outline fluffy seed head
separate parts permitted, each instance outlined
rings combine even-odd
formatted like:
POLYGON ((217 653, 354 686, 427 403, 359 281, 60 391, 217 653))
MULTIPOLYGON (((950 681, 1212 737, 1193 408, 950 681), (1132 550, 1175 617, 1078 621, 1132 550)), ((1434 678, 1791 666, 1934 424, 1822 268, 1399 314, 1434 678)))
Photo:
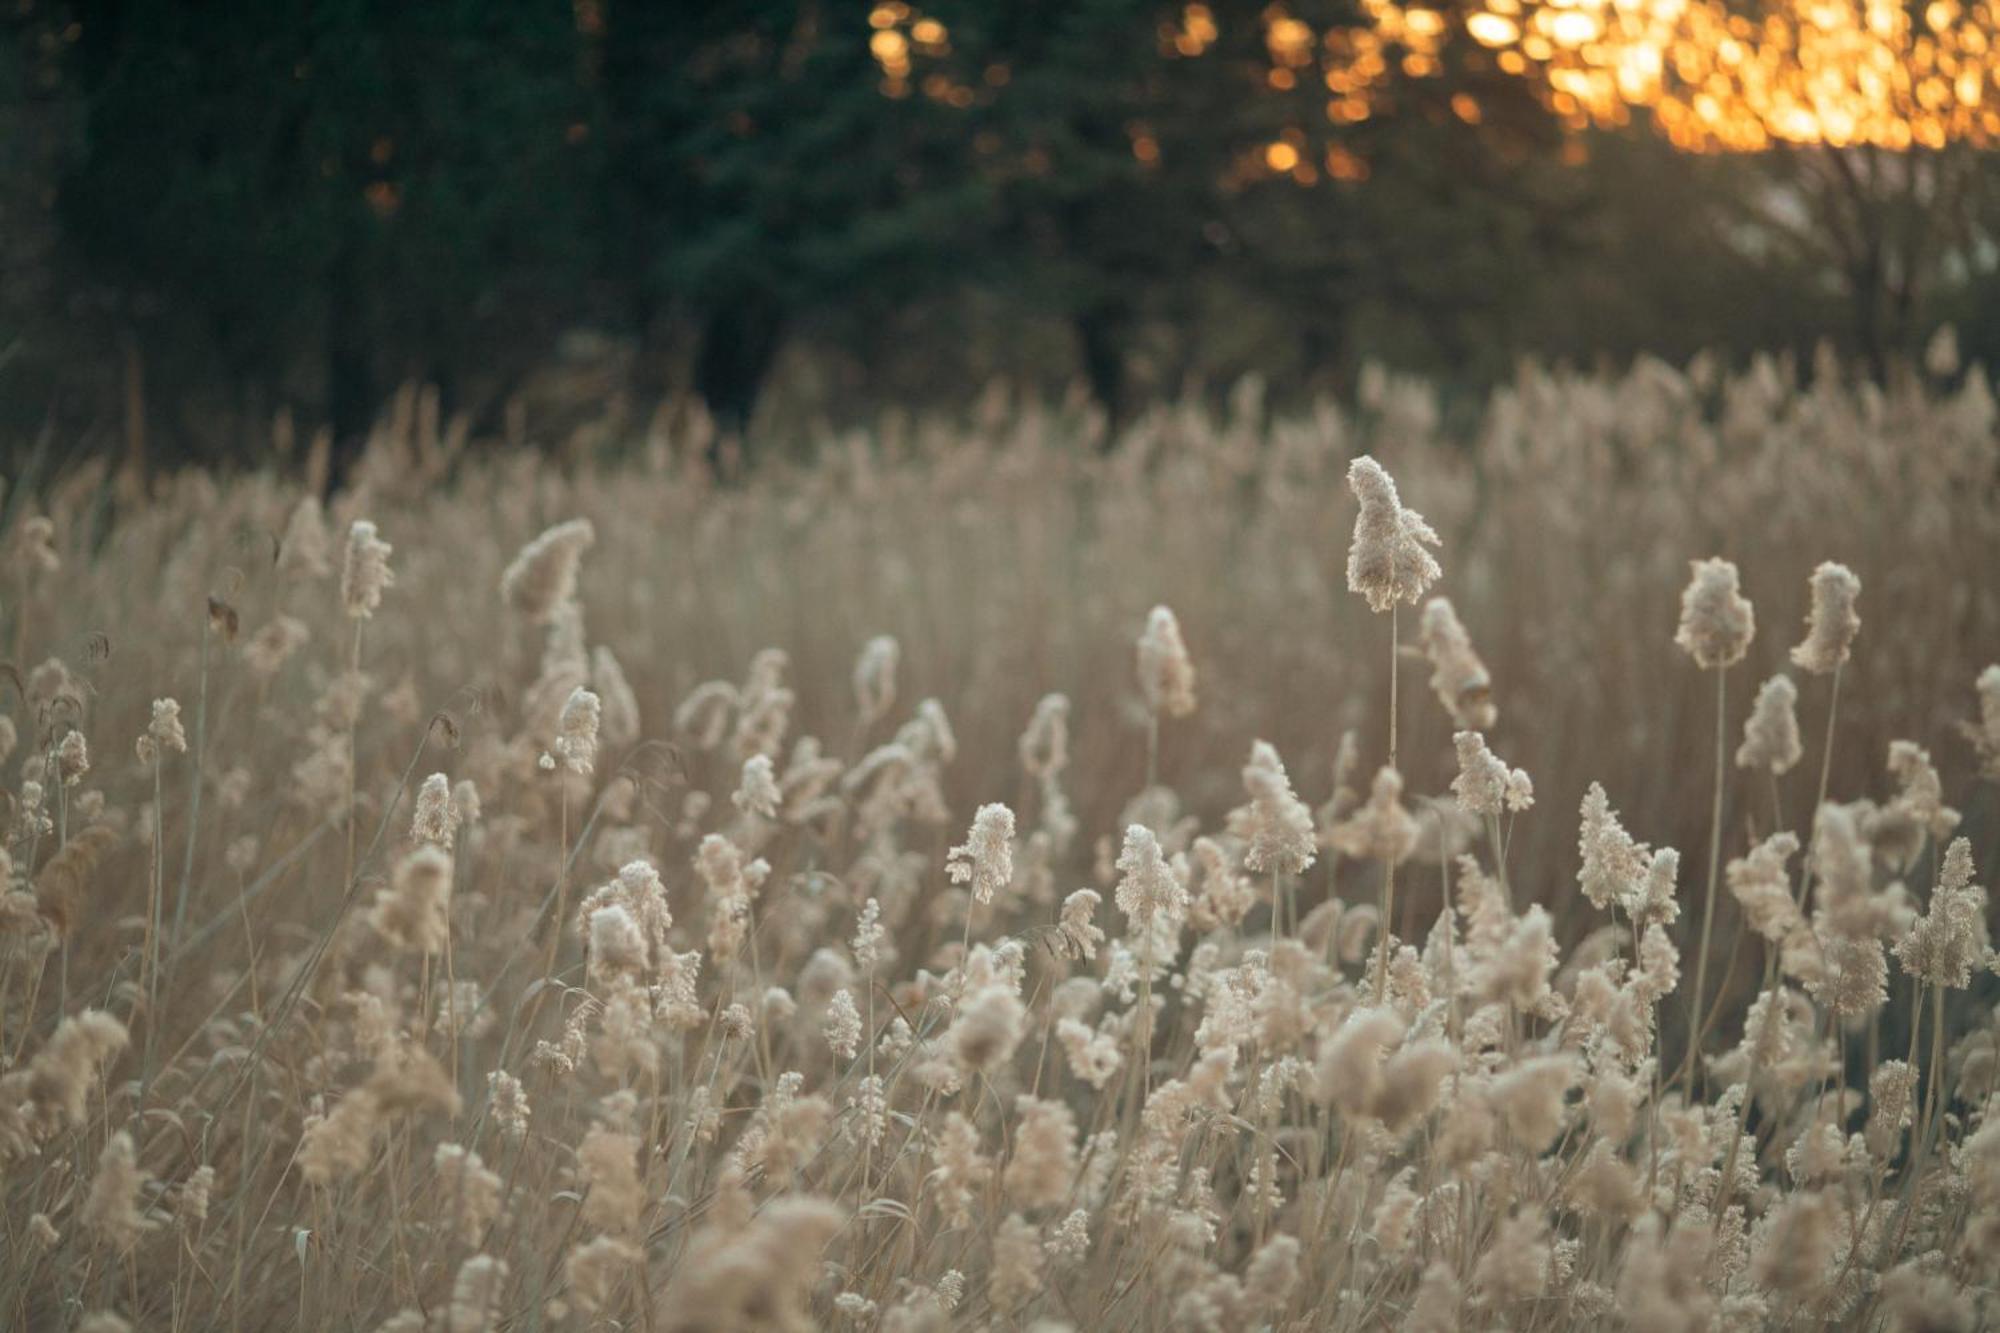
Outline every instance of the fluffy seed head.
MULTIPOLYGON (((43 1138, 65 1127, 76 1128, 86 1122, 89 1095, 104 1066, 128 1045, 127 1028, 109 1013, 94 1008, 62 1020, 53 1036, 28 1065, 23 1111, 34 1133, 43 1138)), ((4 1136, 0 1134, 0 1161, 8 1155, 4 1136)))
POLYGON ((1257 740, 1242 775, 1250 801, 1244 827, 1248 842, 1244 855, 1244 867, 1254 872, 1273 871, 1298 875, 1315 861, 1315 833, 1311 811, 1297 798, 1277 749, 1267 742, 1257 740))
POLYGON ((1739 592, 1739 572, 1734 563, 1718 557, 1691 562, 1693 574, 1682 595, 1680 621, 1674 643, 1692 656, 1702 669, 1723 669, 1743 659, 1755 633, 1753 605, 1739 592))
POLYGON ((110 1137, 99 1157, 98 1169, 78 1215, 79 1222, 119 1252, 129 1251, 151 1224, 140 1209, 138 1197, 147 1177, 138 1165, 133 1141, 130 1134, 122 1130, 110 1137))
POLYGON ((1780 776, 1796 765, 1803 753, 1796 713, 1797 690, 1787 675, 1780 673, 1772 676, 1761 686, 1751 714, 1745 723, 1744 738, 1735 755, 1736 765, 1746 769, 1763 769, 1780 776))
POLYGON ((1639 891, 1649 868, 1646 849, 1625 832, 1601 785, 1593 782, 1582 803, 1579 848, 1581 863, 1578 880, 1587 899, 1601 910, 1623 903, 1639 891))
POLYGON ((442 772, 429 775, 420 785, 415 801, 412 831, 413 839, 449 849, 454 843, 461 816, 453 800, 449 777, 442 772))
POLYGON ((1509 770, 1487 747, 1484 737, 1478 731, 1464 730, 1456 733, 1453 738, 1460 771, 1451 784, 1451 789, 1460 806, 1469 813, 1481 817, 1498 815, 1506 804, 1510 778, 1509 770))
POLYGON ((966 842, 950 850, 947 867, 949 877, 953 883, 970 883, 974 901, 981 904, 992 903, 996 893, 1010 884, 1013 878, 1013 846, 1015 834, 1015 820, 1012 810, 1003 803, 987 803, 977 810, 966 842))
POLYGON ((1457 727, 1481 731, 1492 729, 1497 720, 1497 707, 1493 701, 1491 677, 1473 647, 1448 598, 1434 596, 1425 604, 1420 624, 1419 643, 1434 670, 1429 684, 1457 727))
POLYGON ((775 819, 782 799, 782 794, 776 778, 774 766, 769 756, 760 753, 753 755, 744 762, 738 787, 731 797, 732 802, 740 812, 764 819, 775 819))
POLYGON ((947 1041, 957 1060, 966 1070, 989 1071, 1009 1059, 1020 1042, 1025 1011, 1018 998, 1009 987, 996 985, 984 988, 969 999, 947 1033, 947 1041))
POLYGON ((1418 513, 1402 506, 1393 478, 1371 457, 1363 456, 1352 461, 1348 475, 1349 487, 1360 503, 1347 566, 1348 589, 1365 597, 1372 611, 1383 612, 1399 602, 1417 603, 1442 574, 1437 560, 1424 548, 1439 546, 1439 538, 1418 513))
POLYGON ((452 854, 433 843, 422 843, 412 850, 398 863, 389 885, 378 891, 369 918, 370 924, 393 947, 423 954, 438 954, 445 949, 449 932, 449 909, 453 870, 452 854))
MULTIPOLYGON (((1040 700, 1019 742, 1022 766, 1031 777, 1046 780, 1061 772, 1068 764, 1068 723, 1070 703, 1066 695, 1051 692, 1040 700)), ((2000 676, 2000 668, 1996 668, 1996 676, 2000 676)))
POLYGON ((1844 564, 1825 562, 1817 567, 1811 579, 1811 605, 1808 613, 1806 638, 1791 650, 1791 661, 1800 668, 1814 674, 1828 674, 1847 661, 1860 626, 1860 619, 1855 609, 1861 585, 1859 580, 1844 564))
POLYGON ((601 699, 596 693, 580 687, 572 690, 561 711, 558 726, 558 734, 553 747, 556 755, 570 772, 587 775, 593 770, 597 754, 601 713, 601 699))
POLYGON ((468 1258, 461 1265, 454 1281, 444 1323, 446 1333, 490 1333, 496 1326, 509 1270, 505 1262, 492 1256, 477 1254, 468 1258))
POLYGON ((180 715, 180 706, 174 698, 160 698, 153 701, 150 722, 146 733, 139 741, 139 758, 149 762, 166 752, 187 753, 188 746, 180 715))
POLYGON ((1094 890, 1080 889, 1067 896, 1062 905, 1055 939, 1059 951, 1070 957, 1086 960, 1095 959, 1097 947, 1105 941, 1105 933, 1094 924, 1094 914, 1101 901, 1101 896, 1094 890))
POLYGON ((863 1020, 851 992, 844 987, 836 991, 828 1005, 822 1029, 830 1050, 841 1060, 853 1060, 858 1052, 863 1035, 863 1020))
POLYGON ((1933 986, 1962 989, 1969 985, 1972 969, 1989 954, 1985 925, 1986 895, 1984 889, 1972 882, 1974 873, 1970 842, 1962 836, 1953 840, 1946 853, 1927 913, 1916 921, 1894 950, 1898 959, 1910 974, 1933 986))
POLYGON ((1016 1126, 1012 1132, 1014 1152, 1002 1176, 1002 1183, 1014 1203, 1025 1209, 1054 1205, 1067 1198, 1074 1182, 1077 1166, 1075 1116, 1065 1103, 1021 1095, 1016 1100, 1016 1126))
POLYGON ((341 574, 341 595, 346 614, 353 619, 369 619, 379 607, 384 591, 394 583, 394 577, 388 563, 393 547, 379 538, 375 524, 367 520, 356 519, 351 526, 341 574))
POLYGON ((625 977, 637 980, 646 973, 649 963, 648 945, 644 933, 630 911, 621 903, 611 903, 589 912, 587 937, 592 975, 601 979, 625 977))
POLYGON ((1976 681, 1980 717, 1976 722, 1961 722, 1961 730, 1971 740, 1980 763, 1982 776, 1992 781, 2000 781, 2000 664, 1991 664, 1982 670, 1976 681))
POLYGON ((1402 802, 1403 781, 1396 769, 1386 766, 1377 771, 1372 783, 1369 798, 1350 819, 1335 826, 1330 833, 1331 843, 1345 855, 1391 863, 1401 863, 1415 853, 1420 832, 1418 825, 1402 802))
POLYGON ((1157 716, 1186 717, 1196 708, 1195 671, 1175 616, 1170 608, 1162 605, 1153 608, 1137 644, 1139 684, 1149 709, 1157 716))
POLYGON ((1187 886, 1167 862, 1156 834, 1144 825, 1132 824, 1126 828, 1123 846, 1114 866, 1120 875, 1113 900, 1130 921, 1135 936, 1144 936, 1158 920, 1178 925, 1188 909, 1187 886))
POLYGON ((595 541, 595 528, 588 518, 575 518, 551 527, 523 547, 503 573, 499 589, 507 604, 531 623, 545 624, 560 606, 574 600, 582 555, 595 541))
POLYGON ((1732 860, 1726 868, 1727 885, 1743 910, 1749 929, 1776 945, 1803 923, 1792 895, 1787 863, 1800 847, 1797 836, 1789 832, 1778 832, 1762 841, 1742 858, 1732 860))
POLYGON ((898 641, 891 636, 877 635, 867 642, 855 666, 853 683, 860 723, 864 727, 871 725, 887 715, 895 702, 900 648, 898 641))

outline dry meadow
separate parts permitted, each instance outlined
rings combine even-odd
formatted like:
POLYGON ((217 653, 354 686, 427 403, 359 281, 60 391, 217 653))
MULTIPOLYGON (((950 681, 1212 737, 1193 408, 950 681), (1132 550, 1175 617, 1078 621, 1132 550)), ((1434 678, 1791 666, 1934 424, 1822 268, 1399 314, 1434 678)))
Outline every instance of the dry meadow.
POLYGON ((1976 1329, 2000 1318, 2000 1029, 1985 889, 2000 848, 2000 413, 1979 369, 1882 391, 1761 361, 1742 373, 1645 362, 1618 378, 1526 370, 1484 404, 1445 411, 1425 384, 1371 373, 1356 402, 1271 414, 1253 386, 1107 428, 1086 408, 989 396, 963 420, 888 416, 868 431, 809 433, 743 469, 692 412, 665 413, 635 437, 538 449, 468 439, 406 396, 346 485, 321 504, 315 452, 261 472, 126 479, 86 466, 10 493, 0 538, 0 816, 0 1326, 29 1330, 1033 1330, 1976 1329))

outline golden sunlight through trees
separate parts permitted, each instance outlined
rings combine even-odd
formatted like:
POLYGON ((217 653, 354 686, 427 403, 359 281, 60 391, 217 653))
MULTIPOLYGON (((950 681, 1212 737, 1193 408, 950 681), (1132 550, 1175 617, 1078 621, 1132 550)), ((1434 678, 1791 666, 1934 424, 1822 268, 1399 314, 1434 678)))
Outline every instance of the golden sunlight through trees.
MULTIPOLYGON (((1450 59, 1530 81, 1537 97, 1569 130, 1624 127, 1643 111, 1677 148, 1695 152, 1753 152, 1780 145, 1871 146, 1890 150, 1937 149, 1959 142, 1985 147, 2000 139, 2000 53, 1994 6, 1986 1, 1934 0, 1921 8, 1888 0, 1788 0, 1745 9, 1722 0, 1488 0, 1470 7, 1407 5, 1391 0, 1360 0, 1360 22, 1316 28, 1280 3, 1261 13, 1269 88, 1287 92, 1316 78, 1326 89, 1325 118, 1336 127, 1361 123, 1379 110, 1390 80, 1441 77, 1450 59)), ((1177 22, 1162 26, 1163 53, 1198 57, 1216 42, 1219 28, 1208 5, 1186 5, 1177 22)), ((1282 143, 1272 143, 1262 155, 1273 174, 1293 174, 1297 156, 1282 143)), ((1478 124, 1477 103, 1461 96, 1450 103, 1461 119, 1478 124)))
MULTIPOLYGON (((1675 146, 1692 151, 1756 151, 1778 144, 1870 145, 1886 149, 1939 148, 1960 140, 1983 146, 2000 137, 2000 109, 1993 96, 2000 60, 1994 41, 1995 17, 1990 4, 1936 0, 1921 11, 1890 0, 1791 0, 1763 7, 1762 19, 1734 10, 1722 0, 1569 0, 1545 4, 1491 0, 1466 18, 1465 32, 1509 69, 1541 84, 1549 107, 1572 127, 1623 125, 1634 108, 1647 108, 1675 146)), ((1382 3, 1378 23, 1422 12, 1382 3)))

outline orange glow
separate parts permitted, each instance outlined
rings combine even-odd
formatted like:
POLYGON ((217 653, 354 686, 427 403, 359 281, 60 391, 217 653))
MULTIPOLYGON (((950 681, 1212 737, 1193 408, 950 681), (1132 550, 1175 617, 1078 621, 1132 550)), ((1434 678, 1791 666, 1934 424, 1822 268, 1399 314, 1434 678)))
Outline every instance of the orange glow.
MULTIPOLYGON (((1775 0, 1757 21, 1733 11, 1727 0, 1488 0, 1465 20, 1465 31, 1506 73, 1529 79, 1545 104, 1571 128, 1624 126, 1635 108, 1646 108, 1674 145, 1692 151, 1758 151, 1779 143, 1867 144, 1897 151, 1965 141, 1982 146, 1999 142, 1990 108, 2000 97, 2000 0, 1933 0, 1916 16, 1898 0, 1775 0)), ((1384 34, 1408 29, 1408 16, 1387 0, 1363 0, 1364 11, 1384 34)))
POLYGON ((892 29, 878 31, 871 39, 870 48, 876 59, 886 65, 903 61, 907 58, 907 39, 899 32, 892 29))
POLYGON ((1325 164, 1328 176, 1337 181, 1354 182, 1366 180, 1369 174, 1369 168, 1367 162, 1339 145, 1328 148, 1325 164))
POLYGON ((1466 23, 1467 31, 1474 40, 1487 47, 1504 47, 1518 40, 1520 33, 1518 25, 1508 18, 1496 13, 1482 11, 1469 16, 1466 23))
POLYGON ((1212 12, 1207 4, 1193 3, 1184 6, 1178 24, 1167 23, 1162 25, 1160 35, 1162 53, 1190 58, 1199 56, 1220 36, 1212 12))
MULTIPOLYGON (((1475 0, 1470 11, 1429 0, 1358 0, 1359 20, 1316 29, 1276 0, 1257 16, 1268 64, 1259 77, 1279 92, 1323 84, 1327 119, 1334 127, 1360 124, 1386 108, 1397 80, 1438 78, 1448 66, 1492 70, 1522 81, 1567 130, 1628 127, 1640 111, 1676 148, 1696 152, 1755 152, 1783 144, 1867 145, 1899 152, 1965 142, 1977 147, 2000 146, 2000 0, 1928 0, 1918 8, 1900 0, 1765 0, 1753 16, 1736 0, 1475 0), (1454 44, 1467 44, 1464 55, 1447 55, 1454 44)), ((974 92, 943 72, 915 71, 916 60, 949 56, 947 27, 903 0, 880 0, 869 10, 870 46, 889 96, 906 96, 914 82, 937 101, 969 107, 974 92)), ((1168 59, 1200 57, 1221 38, 1218 20, 1209 4, 1187 2, 1158 25, 1159 52, 1168 59)), ((1306 182, 1320 172, 1319 147, 1291 131, 1253 154, 1273 173, 1306 182)), ((1467 124, 1481 124, 1485 109, 1470 93, 1457 92, 1448 100, 1452 113, 1467 124)), ((1134 134, 1133 153, 1143 163, 1158 161, 1157 141, 1134 134)), ((1337 180, 1360 179, 1353 162, 1325 160, 1325 174, 1337 180)), ((982 73, 989 88, 1007 82, 1006 68, 995 64, 982 73)))

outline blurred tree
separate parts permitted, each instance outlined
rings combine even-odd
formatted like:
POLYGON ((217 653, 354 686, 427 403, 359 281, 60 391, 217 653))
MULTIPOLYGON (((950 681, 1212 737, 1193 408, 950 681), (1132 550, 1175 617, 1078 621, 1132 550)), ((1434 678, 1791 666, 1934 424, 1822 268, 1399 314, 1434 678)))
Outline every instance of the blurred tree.
MULTIPOLYGON (((1980 323, 1995 252, 1991 174, 1962 132, 1987 124, 1990 82, 1916 87, 1910 106, 1857 108, 1869 148, 1801 140, 1796 103, 1758 100, 1813 73, 1774 42, 1715 124, 1693 81, 1639 57, 1686 40, 1692 68, 1756 37, 1723 0, 1661 10, 1520 0, 1209 0, 717 0, 697 5, 618 0, 323 0, 225 13, 164 0, 19 0, 0 67, 0 192, 10 270, 0 338, 0 405, 53 398, 46 371, 78 363, 71 401, 190 406, 183 446, 216 440, 217 418, 263 419, 293 401, 355 438, 399 379, 438 380, 452 403, 507 391, 564 330, 597 317, 640 335, 641 392, 692 387, 732 426, 746 420, 790 339, 852 390, 898 380, 895 396, 948 396, 999 365, 1046 379, 1078 372, 1114 413, 1148 395, 1255 370, 1282 385, 1319 388, 1376 354, 1476 386, 1533 350, 1584 359, 1707 345, 1809 344, 1853 306, 1843 341, 1881 366, 1943 308, 1980 323), (1757 155, 1695 156, 1713 140, 1757 155)), ((1970 61, 1977 32, 1926 13, 1884 39, 1970 61)))
POLYGON ((1780 145, 1756 157, 1757 177, 1742 195, 1742 211, 1760 234, 1782 246, 1790 259, 1835 276, 1846 299, 1853 337, 1874 378, 1887 378, 1893 358, 1914 352, 1923 336, 1920 313, 1942 278, 1955 269, 1962 277, 1990 265, 1996 233, 1981 224, 1980 197, 1990 186, 1992 152, 1961 142, 1895 152, 1872 146, 1780 145))
POLYGON ((971 107, 972 168, 990 183, 995 206, 973 251, 983 258, 983 280, 1009 283, 1036 307, 1072 330, 1081 369, 1096 399, 1115 413, 1123 406, 1129 357, 1142 324, 1179 306, 1205 266, 1218 255, 1216 216, 1222 163, 1245 135, 1243 69, 1221 59, 1197 63, 1160 50, 1160 25, 1172 23, 1175 8, 1141 0, 1077 0, 996 7, 964 5, 954 31, 963 79, 993 90, 971 107))
POLYGON ((72 7, 79 31, 72 77, 86 109, 85 148, 63 187, 63 215, 74 241, 117 296, 121 315, 151 356, 185 369, 187 339, 214 352, 225 380, 279 393, 299 386, 294 367, 317 361, 319 374, 304 377, 342 439, 362 432, 397 379, 413 374, 450 383, 484 353, 480 339, 511 320, 507 294, 553 283, 578 225, 577 133, 584 128, 582 95, 574 76, 577 44, 568 10, 537 0, 457 0, 412 6, 369 0, 330 0, 214 11, 163 0, 81 0, 72 7))
POLYGON ((1573 172, 1585 202, 1576 246, 1554 262, 1517 311, 1510 344, 1583 365, 1618 364, 1643 351, 1680 363, 1706 348, 1738 355, 1787 349, 1804 357, 1817 341, 1843 330, 1847 313, 1835 274, 1762 226, 1747 202, 1770 189, 1764 166, 1752 158, 1686 154, 1652 134, 1592 133, 1578 141, 1590 154, 1573 172))
MULTIPOLYGON (((742 422, 790 329, 829 307, 863 327, 940 286, 994 287, 1073 331, 1079 366, 1100 402, 1120 406, 1133 348, 1148 325, 1186 322, 1219 276, 1285 313, 1297 338, 1330 353, 1352 301, 1383 286, 1366 250, 1372 239, 1402 235, 1405 207, 1442 209, 1490 272, 1508 263, 1503 238, 1543 236, 1543 219, 1483 225, 1489 214, 1536 207, 1512 166, 1479 161, 1478 130, 1439 110, 1460 83, 1434 80, 1414 121, 1385 117, 1355 134, 1388 161, 1423 162, 1437 197, 1376 196, 1302 189, 1329 176, 1319 163, 1332 141, 1292 148, 1283 137, 1295 123, 1323 123, 1324 88, 1293 104, 1273 94, 1272 7, 1259 3, 1182 6, 1153 0, 1026 0, 1010 5, 944 0, 922 9, 888 0, 867 10, 795 0, 742 0, 690 9, 635 6, 605 11, 601 82, 616 203, 608 250, 613 267, 632 275, 636 322, 651 329, 671 310, 699 321, 692 385, 727 422, 742 422), (1301 171, 1274 169, 1265 158, 1272 145, 1314 155, 1301 171)), ((1328 32, 1358 21, 1351 5, 1328 4, 1328 32)), ((1439 318, 1468 288, 1436 291, 1427 308, 1439 318)), ((1542 146, 1555 137, 1538 114, 1542 146)))
MULTIPOLYGON (((954 108, 927 97, 887 96, 870 45, 866 9, 807 0, 721 0, 700 5, 615 5, 604 10, 601 42, 601 113, 607 125, 610 195, 606 258, 629 288, 635 321, 650 340, 671 312, 691 316, 699 325, 692 384, 722 421, 736 427, 748 416, 787 330, 806 312, 837 305, 856 317, 905 301, 949 270, 965 228, 983 205, 981 181, 961 170, 960 119, 954 108)), ((657 370, 659 354, 651 348, 641 361, 657 370)))

